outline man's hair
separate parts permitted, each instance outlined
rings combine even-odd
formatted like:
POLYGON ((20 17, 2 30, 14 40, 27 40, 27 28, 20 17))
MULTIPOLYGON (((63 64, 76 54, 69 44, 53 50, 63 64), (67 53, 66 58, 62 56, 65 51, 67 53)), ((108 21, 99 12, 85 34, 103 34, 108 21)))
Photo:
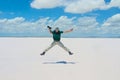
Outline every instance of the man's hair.
POLYGON ((59 30, 58 26, 57 28, 56 26, 55 30, 59 30))
POLYGON ((52 31, 56 33, 56 30, 58 30, 57 34, 58 33, 60 33, 60 31, 58 27, 56 27, 54 31, 52 31))

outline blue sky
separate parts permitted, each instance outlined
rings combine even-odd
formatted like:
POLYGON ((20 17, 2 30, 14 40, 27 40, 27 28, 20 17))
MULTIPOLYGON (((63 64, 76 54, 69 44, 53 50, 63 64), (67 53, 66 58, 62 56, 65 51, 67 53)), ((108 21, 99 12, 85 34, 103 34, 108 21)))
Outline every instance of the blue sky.
POLYGON ((0 3, 0 36, 50 36, 47 30, 46 26, 49 25, 53 27, 53 29, 56 27, 60 27, 61 30, 66 30, 72 28, 74 28, 74 31, 71 33, 66 34, 63 36, 68 37, 113 37, 120 37, 120 1, 118 0, 73 0, 1 0, 0 3))

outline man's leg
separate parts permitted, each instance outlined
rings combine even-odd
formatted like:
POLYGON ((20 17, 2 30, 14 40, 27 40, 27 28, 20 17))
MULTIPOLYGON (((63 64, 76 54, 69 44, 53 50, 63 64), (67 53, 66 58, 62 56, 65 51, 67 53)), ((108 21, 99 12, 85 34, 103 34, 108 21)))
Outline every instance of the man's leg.
POLYGON ((54 46, 56 45, 56 44, 55 40, 54 42, 52 42, 50 46, 46 49, 45 49, 43 53, 39 55, 43 55, 54 46))
POLYGON ((65 47, 63 43, 59 41, 58 43, 57 41, 57 45, 58 45, 66 51, 71 55, 74 53, 70 53, 72 52, 66 47, 65 47))
POLYGON ((46 52, 52 48, 52 47, 56 45, 55 41, 53 42, 52 42, 50 46, 46 49, 45 50, 44 52, 46 52))

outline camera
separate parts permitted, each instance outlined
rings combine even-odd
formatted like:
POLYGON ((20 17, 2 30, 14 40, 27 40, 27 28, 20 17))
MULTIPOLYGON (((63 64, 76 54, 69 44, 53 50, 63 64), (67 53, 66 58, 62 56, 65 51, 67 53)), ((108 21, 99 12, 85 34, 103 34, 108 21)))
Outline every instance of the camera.
POLYGON ((50 26, 47 26, 47 28, 52 29, 50 26))

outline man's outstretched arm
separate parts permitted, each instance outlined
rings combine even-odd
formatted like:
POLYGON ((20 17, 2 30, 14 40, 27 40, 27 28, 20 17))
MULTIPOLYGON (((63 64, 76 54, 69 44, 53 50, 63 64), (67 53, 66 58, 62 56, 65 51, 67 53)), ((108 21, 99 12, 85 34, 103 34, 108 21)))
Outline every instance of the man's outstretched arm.
POLYGON ((73 27, 72 29, 67 30, 62 33, 65 33, 72 32, 73 31, 73 27))
POLYGON ((48 29, 51 34, 52 34, 52 30, 50 29, 53 29, 49 26, 47 26, 48 29))

